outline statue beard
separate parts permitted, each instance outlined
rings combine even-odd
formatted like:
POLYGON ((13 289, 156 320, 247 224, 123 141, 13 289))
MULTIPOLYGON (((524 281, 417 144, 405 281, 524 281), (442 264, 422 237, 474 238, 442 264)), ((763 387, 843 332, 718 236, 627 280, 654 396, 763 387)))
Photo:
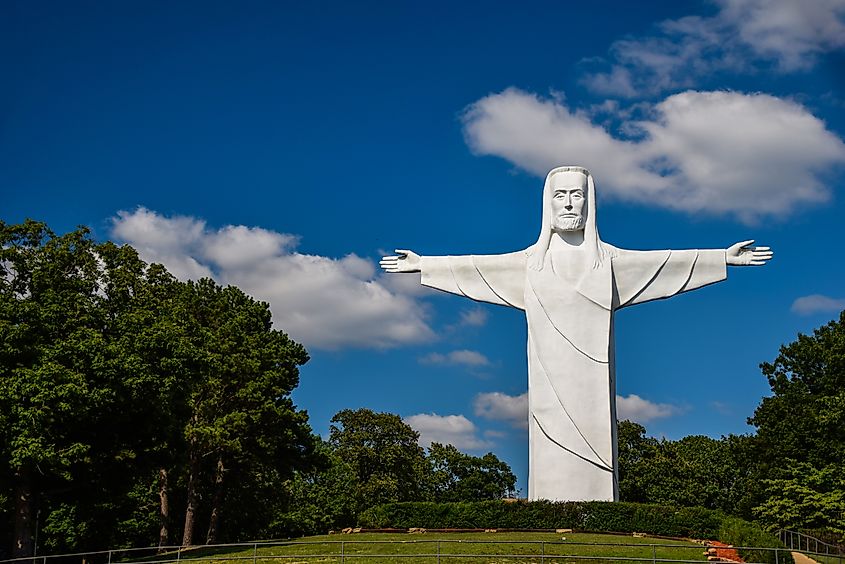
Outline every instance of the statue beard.
POLYGON ((555 225, 555 230, 567 232, 581 230, 584 226, 584 219, 582 215, 577 217, 556 218, 555 225))

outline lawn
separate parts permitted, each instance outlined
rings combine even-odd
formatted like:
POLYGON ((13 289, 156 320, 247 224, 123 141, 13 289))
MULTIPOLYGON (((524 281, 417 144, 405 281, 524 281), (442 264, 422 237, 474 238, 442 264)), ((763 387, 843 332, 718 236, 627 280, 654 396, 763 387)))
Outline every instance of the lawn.
MULTIPOLYGON (((428 563, 458 564, 557 563, 584 562, 603 563, 626 561, 706 561, 702 545, 689 542, 627 536, 578 533, 431 533, 409 534, 363 533, 347 535, 327 535, 248 546, 225 546, 184 551, 178 556, 181 561, 202 559, 204 564, 300 564, 304 563, 395 564, 428 563)), ((176 561, 177 554, 159 555, 158 561, 176 561)))

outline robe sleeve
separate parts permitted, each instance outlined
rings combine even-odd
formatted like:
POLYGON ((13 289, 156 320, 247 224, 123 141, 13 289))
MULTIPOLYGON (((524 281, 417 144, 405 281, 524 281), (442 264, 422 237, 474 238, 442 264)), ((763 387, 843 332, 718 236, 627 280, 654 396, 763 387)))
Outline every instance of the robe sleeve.
POLYGON ((725 251, 720 249, 712 250, 650 251, 621 251, 619 256, 613 259, 613 271, 618 299, 616 308, 621 308, 658 299, 666 298, 724 280, 727 276, 725 251))
POLYGON ((447 292, 468 297, 473 300, 524 309, 524 289, 526 274, 527 254, 523 251, 499 255, 429 256, 421 256, 421 284, 447 292))

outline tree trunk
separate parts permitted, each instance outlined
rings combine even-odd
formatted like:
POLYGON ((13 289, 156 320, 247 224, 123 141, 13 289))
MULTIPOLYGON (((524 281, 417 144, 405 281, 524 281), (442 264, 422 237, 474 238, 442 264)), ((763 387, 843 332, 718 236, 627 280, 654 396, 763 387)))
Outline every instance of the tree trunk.
POLYGON ((211 515, 207 535, 206 544, 213 544, 217 542, 219 529, 220 512, 224 495, 224 490, 223 485, 225 469, 222 455, 218 456, 215 477, 215 488, 212 505, 211 515))
POLYGON ((12 550, 12 557, 17 558, 33 556, 32 530, 31 526, 34 506, 32 486, 32 474, 29 468, 20 466, 16 469, 14 478, 15 488, 14 543, 12 550))
POLYGON ((196 514, 198 501, 197 496, 197 485, 200 463, 199 456, 195 445, 191 445, 189 456, 189 472, 187 488, 187 504, 185 518, 182 546, 189 546, 193 545, 196 514))
POLYGON ((160 520, 159 547, 167 546, 169 541, 169 525, 170 517, 169 510, 168 473, 166 468, 159 468, 159 487, 160 509, 160 520))

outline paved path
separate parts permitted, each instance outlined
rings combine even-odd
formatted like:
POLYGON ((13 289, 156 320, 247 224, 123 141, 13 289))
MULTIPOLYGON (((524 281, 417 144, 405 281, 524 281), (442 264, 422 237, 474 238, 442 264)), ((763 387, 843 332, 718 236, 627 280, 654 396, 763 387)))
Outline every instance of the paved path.
POLYGON ((791 552, 792 555, 796 564, 818 564, 816 561, 803 554, 796 552, 791 552))

